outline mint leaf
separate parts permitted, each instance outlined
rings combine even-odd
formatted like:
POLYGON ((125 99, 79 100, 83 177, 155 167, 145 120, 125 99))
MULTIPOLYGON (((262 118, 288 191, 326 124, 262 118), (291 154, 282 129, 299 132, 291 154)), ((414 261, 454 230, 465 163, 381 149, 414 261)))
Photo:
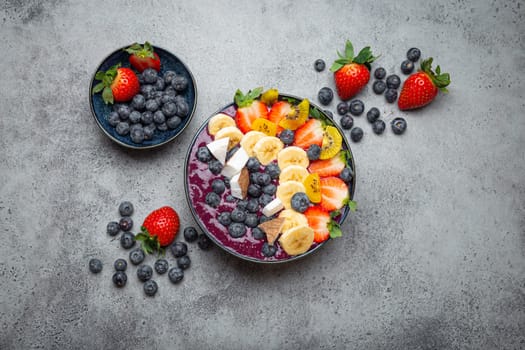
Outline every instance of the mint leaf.
POLYGON ((321 119, 322 117, 319 111, 315 108, 310 108, 310 114, 309 112, 310 116, 311 116, 316 119, 321 119))
POLYGON ((357 209, 357 203, 355 201, 351 200, 349 200, 347 204, 348 204, 349 209, 353 212, 355 212, 357 209))
POLYGON ((332 220, 332 221, 329 222, 328 227, 330 233, 330 237, 333 238, 341 237, 342 235, 342 231, 338 223, 332 220))

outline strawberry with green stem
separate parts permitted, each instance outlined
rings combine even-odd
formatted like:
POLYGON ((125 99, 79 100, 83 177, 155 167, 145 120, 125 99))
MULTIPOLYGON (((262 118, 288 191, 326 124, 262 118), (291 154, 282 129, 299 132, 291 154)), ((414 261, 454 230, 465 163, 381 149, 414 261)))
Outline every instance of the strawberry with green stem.
POLYGON ((160 59, 157 53, 155 53, 153 48, 151 44, 146 41, 143 46, 137 43, 133 44, 124 51, 130 54, 129 61, 132 67, 138 70, 136 71, 142 72, 148 68, 153 68, 158 72, 160 71, 161 63, 160 59))
POLYGON ((163 252, 164 248, 173 242, 178 232, 180 225, 179 217, 176 211, 172 208, 168 206, 164 206, 151 212, 146 218, 141 228, 141 232, 136 235, 136 240, 140 241, 143 251, 148 254, 154 252, 163 252))
POLYGON ((95 75, 95 80, 101 81, 93 87, 92 94, 102 92, 102 98, 105 104, 112 104, 115 102, 126 102, 131 100, 140 90, 140 83, 135 73, 129 68, 121 67, 120 63, 119 63, 111 67, 106 71, 98 71, 95 75))
POLYGON ((249 93, 244 94, 239 90, 236 91, 234 98, 235 103, 238 107, 234 118, 237 126, 244 134, 253 129, 252 128, 252 124, 256 119, 261 118, 268 119, 268 109, 266 104, 257 99, 261 95, 263 88, 259 87, 248 92, 249 93))

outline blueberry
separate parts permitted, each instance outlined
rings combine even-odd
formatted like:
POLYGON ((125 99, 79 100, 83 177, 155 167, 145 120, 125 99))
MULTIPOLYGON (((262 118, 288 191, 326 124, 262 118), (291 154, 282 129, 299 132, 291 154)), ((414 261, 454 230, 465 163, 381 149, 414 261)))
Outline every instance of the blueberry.
POLYGON ((142 75, 142 73, 137 73, 136 75, 140 85, 144 84, 144 79, 142 75))
POLYGON ((151 123, 153 124, 149 124, 144 127, 144 139, 146 140, 150 140, 153 138, 156 128, 155 124, 151 123))
POLYGON ((261 215, 259 219, 259 222, 262 223, 272 220, 275 217, 270 217, 263 215, 261 215))
POLYGON ((421 56, 421 51, 417 48, 411 48, 407 51, 407 55, 406 55, 409 60, 413 62, 417 62, 421 56))
POLYGON ((264 207, 272 201, 273 199, 272 195, 269 195, 265 193, 263 193, 259 198, 258 200, 261 207, 264 207))
POLYGON ((348 113, 341 117, 340 122, 342 128, 346 130, 348 130, 352 128, 354 123, 354 120, 352 116, 348 113))
POLYGON ((349 111, 352 115, 356 116, 360 116, 364 111, 364 103, 360 100, 356 99, 351 101, 349 107, 349 111))
POLYGON ((102 271, 103 265, 101 261, 98 259, 94 258, 89 260, 89 270, 93 273, 98 273, 102 271))
POLYGON ((321 104, 326 106, 327 105, 333 100, 334 95, 332 89, 331 89, 328 87, 324 87, 320 89, 318 93, 318 99, 321 104))
POLYGON ((307 210, 311 203, 306 193, 302 192, 297 192, 292 196, 291 201, 291 208, 298 212, 303 213, 307 210))
POLYGON ((180 100, 182 101, 176 101, 177 106, 177 110, 176 115, 180 117, 181 118, 185 118, 189 113, 190 108, 188 104, 185 100, 180 100))
POLYGON ((151 68, 146 68, 142 73, 143 78, 145 82, 146 83, 150 84, 154 84, 157 80, 158 77, 157 72, 155 69, 151 68))
POLYGON ((207 250, 211 248, 213 244, 209 237, 208 236, 204 234, 200 234, 198 240, 197 245, 198 243, 199 248, 203 250, 207 250))
POLYGON ((197 155, 196 155, 198 160, 205 163, 211 160, 213 156, 212 155, 208 148, 205 146, 200 146, 197 151, 197 155))
POLYGON ((248 171, 252 173, 254 172, 258 172, 260 168, 261 165, 257 158, 253 157, 250 157, 247 162, 246 165, 248 171))
POLYGON ((163 95, 167 95, 171 97, 173 102, 176 102, 176 98, 178 95, 178 94, 175 90, 171 85, 171 82, 165 89, 163 93, 163 95))
POLYGON ((394 119, 391 122, 391 127, 394 134, 399 135, 404 133, 407 128, 407 123, 405 119, 399 117, 394 119))
POLYGON ((376 80, 373 84, 372 88, 373 88, 374 93, 378 94, 382 94, 386 89, 386 87, 387 87, 385 82, 381 80, 376 80))
POLYGON ((319 145, 315 144, 311 144, 308 148, 306 153, 309 160, 311 160, 311 161, 319 159, 321 152, 321 148, 319 145))
POLYGON ((270 183, 262 188, 263 194, 272 195, 274 195, 276 193, 277 187, 276 185, 270 183))
POLYGON ((130 216, 133 214, 134 210, 134 208, 131 202, 127 201, 122 201, 124 202, 121 202, 118 209, 121 216, 130 216))
POLYGON ((270 184, 272 180, 269 174, 265 173, 259 173, 257 176, 257 184, 261 186, 265 186, 270 184))
POLYGON ((269 163, 266 167, 264 171, 264 172, 269 174, 272 179, 276 179, 279 177, 280 173, 280 169, 277 163, 269 163))
POLYGON ((330 110, 326 110, 326 109, 322 111, 328 116, 328 117, 333 118, 333 114, 330 110))
POLYGON ((344 182, 348 183, 352 180, 353 176, 353 172, 351 168, 347 167, 345 167, 341 172, 339 175, 339 176, 344 182))
POLYGON ((211 188, 212 186, 212 191, 220 195, 221 194, 225 191, 226 187, 224 181, 221 179, 215 179, 212 181, 211 188))
POLYGON ((190 267, 191 263, 191 261, 188 255, 187 255, 177 258, 177 266, 182 269, 185 270, 190 267))
POLYGON ((407 75, 413 72, 414 68, 414 64, 413 62, 409 60, 406 60, 402 62, 400 67, 402 72, 407 75))
POLYGON ((359 127, 355 127, 351 130, 350 135, 353 142, 358 142, 362 139, 364 134, 363 130, 359 127))
POLYGON ((385 78, 386 74, 386 70, 382 67, 377 67, 374 72, 374 76, 375 78, 380 80, 385 78))
POLYGON ((205 200, 206 204, 214 208, 217 208, 220 204, 220 200, 221 202, 220 196, 214 192, 210 192, 206 195, 205 200))
MULTIPOLYGON (((186 100, 184 96, 182 95, 176 95, 174 98, 174 102, 177 104, 182 103, 186 103, 186 100)), ((175 93, 177 93, 176 90, 175 93)))
POLYGON ((120 226, 118 222, 112 221, 107 224, 107 231, 108 235, 113 236, 117 235, 118 234, 120 230, 120 226))
POLYGON ((164 92, 163 96, 161 98, 161 102, 163 105, 169 103, 173 103, 175 100, 175 96, 168 93, 164 92))
POLYGON ((254 239, 261 240, 265 238, 266 236, 266 235, 263 230, 257 227, 253 228, 252 228, 251 232, 254 239))
MULTIPOLYGON (((257 213, 259 209, 259 204, 258 199, 252 198, 248 200, 248 202, 246 206, 246 210, 250 213, 257 213)), ((225 226, 227 226, 226 224, 225 226)))
POLYGON ((115 260, 114 265, 114 269, 117 271, 125 271, 127 268, 127 263, 125 259, 124 259, 118 258, 120 259, 115 260))
POLYGON ((248 193, 251 197, 256 198, 257 198, 262 195, 262 190, 260 186, 256 184, 250 184, 248 187, 248 193))
POLYGON ((129 106, 125 104, 120 104, 116 111, 120 115, 118 116, 122 119, 120 120, 126 120, 128 119, 131 112, 131 110, 129 106))
POLYGON ((325 69, 326 65, 324 60, 320 59, 317 59, 314 63, 314 67, 317 72, 321 72, 325 69))
POLYGON ((242 221, 243 223, 246 218, 247 213, 242 209, 236 208, 231 212, 230 217, 231 215, 231 220, 234 222, 241 223, 242 221))
POLYGON ((177 92, 181 92, 185 90, 188 86, 188 82, 187 78, 183 76, 177 75, 172 79, 171 84, 173 87, 177 92))
POLYGON ((120 122, 120 118, 118 113, 114 111, 112 111, 108 116, 108 122, 111 126, 116 127, 119 122, 120 122))
POLYGON ((163 112, 165 116, 174 116, 177 112, 177 105, 173 102, 166 102, 162 107, 162 112, 163 112))
POLYGON ((337 107, 337 113, 340 115, 344 115, 349 112, 349 107, 347 103, 345 102, 340 102, 339 104, 338 102, 336 109, 337 107))
POLYGON ((228 194, 227 196, 226 194, 225 201, 231 203, 232 203, 236 201, 235 197, 230 194, 228 194))
POLYGON ((233 222, 228 228, 228 232, 231 237, 235 238, 239 238, 245 235, 247 230, 245 225, 242 223, 237 222, 233 222))
POLYGON ((257 227, 259 223, 258 216, 254 213, 248 213, 244 222, 247 227, 253 228, 257 227))
POLYGON ((187 254, 188 249, 187 244, 183 242, 177 241, 172 244, 170 248, 172 253, 175 258, 181 257, 187 254))
POLYGON ((132 248, 135 244, 135 237, 133 233, 128 232, 124 232, 121 236, 120 239, 120 243, 123 249, 128 249, 132 248))
POLYGON ((144 110, 146 101, 145 97, 141 94, 138 94, 134 96, 131 103, 131 108, 132 106, 135 110, 140 111, 144 110))
POLYGON ((177 74, 173 71, 166 71, 163 77, 166 85, 171 85, 171 83, 173 79, 176 75, 177 74))
POLYGON ((141 113, 138 111, 135 110, 131 112, 129 116, 129 122, 133 124, 139 123, 141 119, 141 113))
POLYGON ((223 166, 220 161, 214 159, 208 162, 208 168, 212 174, 216 175, 220 174, 223 168, 223 166))
POLYGON ((156 294, 158 290, 158 286, 156 282, 153 280, 149 280, 145 282, 143 286, 143 289, 146 295, 152 297, 156 294))
POLYGON ((126 217, 122 217, 119 222, 120 229, 123 231, 130 231, 133 226, 133 220, 128 216, 124 216, 126 217))
POLYGON ((156 124, 160 124, 165 123, 166 119, 166 118, 163 112, 159 110, 158 110, 154 112, 153 116, 153 120, 156 124))
POLYGON ((294 131, 293 131, 289 129, 285 129, 279 133, 279 139, 286 145, 290 145, 293 143, 295 134, 294 131))
POLYGON ((387 88, 392 89, 398 89, 401 83, 400 77, 394 74, 390 75, 389 75, 386 80, 387 88))
POLYGON ((274 246, 267 243, 269 242, 265 242, 262 247, 261 252, 265 257, 270 257, 274 256, 277 251, 277 248, 274 246))
POLYGON ((230 225, 232 221, 231 218, 231 213, 227 211, 220 213, 217 218, 220 224, 221 224, 226 227, 230 225))
POLYGON ((165 83, 164 79, 157 79, 155 83, 154 84, 155 89, 158 91, 163 91, 165 88, 165 83))
POLYGON ((113 283, 118 287, 120 288, 125 286, 127 281, 127 276, 125 272, 121 271, 116 271, 118 272, 115 272, 112 278, 113 283))
POLYGON ((154 268, 157 273, 159 274, 163 274, 167 272, 169 267, 169 264, 167 260, 163 259, 158 259, 154 264, 154 268))
POLYGON ((167 131, 168 129, 168 127, 166 123, 164 122, 165 123, 157 124, 156 125, 156 129, 160 131, 167 131))
POLYGON ((367 119, 369 123, 374 123, 380 116, 380 112, 378 108, 374 107, 372 107, 367 113, 367 119))
POLYGON ((389 88, 389 89, 386 90, 385 94, 385 98, 388 103, 392 103, 396 101, 397 97, 397 91, 398 90, 389 88))
POLYGON ((386 126, 383 120, 377 119, 372 125, 372 129, 374 133, 378 135, 382 134, 385 130, 386 126))
POLYGON ((116 127, 116 131, 118 135, 124 136, 128 134, 129 134, 130 128, 129 124, 126 122, 119 122, 116 127))
POLYGON ((181 269, 177 267, 174 267, 169 270, 168 275, 170 281, 175 284, 181 282, 184 276, 184 271, 181 269))
POLYGON ((237 208, 241 210, 246 210, 248 202, 248 200, 244 199, 243 200, 239 200, 237 203, 237 208))
POLYGON ((141 115, 141 123, 145 125, 151 124, 153 121, 153 113, 150 111, 144 111, 141 115))
POLYGON ((144 132, 144 128, 141 126, 132 129, 130 133, 130 137, 132 141, 133 142, 139 144, 143 142, 145 137, 144 132))
POLYGON ((137 248, 129 252, 129 258, 130 262, 134 265, 137 265, 141 263, 145 259, 145 255, 144 251, 140 248, 137 248))
POLYGON ((189 226, 185 228, 183 232, 184 239, 188 242, 193 242, 197 240, 199 234, 195 227, 191 226, 189 226))
POLYGON ((146 110, 153 112, 154 112, 158 111, 159 107, 159 104, 156 99, 148 99, 146 102, 145 106, 146 110))
POLYGON ((257 182, 258 173, 250 173, 249 178, 249 182, 254 184, 258 183, 257 182))
POLYGON ((137 276, 140 281, 144 282, 150 279, 152 279, 151 278, 153 274, 153 269, 148 265, 140 265, 137 269, 137 276))
MULTIPOLYGON (((143 84, 145 85, 141 85, 140 90, 141 93, 146 100, 147 100, 153 97, 153 93, 155 92, 155 89, 153 85, 147 84, 143 84)), ((145 105, 144 108, 146 107, 145 105)))

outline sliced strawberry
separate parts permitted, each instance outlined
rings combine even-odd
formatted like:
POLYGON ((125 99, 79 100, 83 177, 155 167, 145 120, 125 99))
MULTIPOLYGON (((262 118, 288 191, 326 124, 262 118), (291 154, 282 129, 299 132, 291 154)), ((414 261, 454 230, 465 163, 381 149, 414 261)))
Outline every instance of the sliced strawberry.
POLYGON ((302 126, 298 129, 295 132, 294 140, 293 145, 300 147, 307 150, 310 145, 315 144, 321 147, 322 145, 324 132, 322 123, 320 120, 312 118, 302 126))
POLYGON ((258 88, 250 91, 245 95, 238 89, 236 93, 234 99, 237 106, 238 107, 236 112, 235 119, 237 126, 243 133, 247 133, 248 131, 252 130, 251 126, 254 120, 261 118, 268 119, 268 109, 266 104, 256 99, 260 96, 263 88, 258 88))
POLYGON ((318 243, 322 242, 328 239, 330 235, 329 226, 331 219, 330 214, 319 206, 312 206, 307 209, 304 213, 307 219, 309 225, 314 231, 314 242, 318 243))
POLYGON ((344 181, 337 177, 331 177, 321 178, 321 202, 320 204, 322 208, 328 211, 337 210, 341 209, 349 200, 349 190, 347 185, 344 181))
POLYGON ((318 173, 320 177, 338 176, 345 167, 346 165, 346 159, 345 152, 340 152, 335 156, 326 160, 317 160, 310 162, 308 169, 310 173, 318 173))
POLYGON ((268 119, 277 125, 277 133, 280 133, 283 129, 280 125, 279 127, 279 122, 292 112, 292 107, 290 103, 286 101, 278 101, 273 104, 268 116, 268 119))

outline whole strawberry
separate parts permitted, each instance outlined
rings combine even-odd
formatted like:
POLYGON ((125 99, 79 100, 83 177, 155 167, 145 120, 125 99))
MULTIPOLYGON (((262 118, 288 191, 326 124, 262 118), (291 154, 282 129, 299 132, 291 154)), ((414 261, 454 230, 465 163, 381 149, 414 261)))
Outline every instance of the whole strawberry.
POLYGON ((136 240, 141 241, 143 249, 145 253, 151 253, 154 251, 162 251, 162 248, 171 244, 174 240, 178 232, 180 225, 179 217, 176 211, 172 208, 168 206, 164 206, 151 212, 145 219, 141 229, 142 232, 136 235, 136 240))
POLYGON ((376 59, 368 46, 362 49, 357 56, 354 57, 354 50, 351 41, 346 41, 345 56, 338 52, 339 59, 335 60, 335 61, 330 69, 334 74, 334 78, 337 92, 341 100, 347 100, 354 96, 365 87, 370 78, 370 64, 376 59))
POLYGON ((440 66, 437 66, 436 71, 432 71, 432 64, 433 58, 430 58, 421 62, 421 68, 418 72, 411 74, 404 83, 398 100, 398 107, 402 110, 409 110, 422 107, 433 101, 439 90, 445 93, 449 91, 445 88, 450 84, 450 77, 448 73, 441 73, 440 66))
POLYGON ((154 52, 152 45, 146 41, 143 46, 137 43, 133 44, 124 51, 130 54, 129 60, 131 65, 140 72, 142 72, 148 68, 152 68, 159 72, 160 70, 161 62, 158 54, 154 52))
POLYGON ((106 71, 100 71, 96 73, 95 80, 99 80, 102 81, 93 87, 92 92, 94 94, 102 91, 102 95, 103 101, 107 104, 112 104, 115 102, 126 102, 131 100, 140 90, 140 83, 135 73, 129 68, 121 68, 119 63, 106 71))

